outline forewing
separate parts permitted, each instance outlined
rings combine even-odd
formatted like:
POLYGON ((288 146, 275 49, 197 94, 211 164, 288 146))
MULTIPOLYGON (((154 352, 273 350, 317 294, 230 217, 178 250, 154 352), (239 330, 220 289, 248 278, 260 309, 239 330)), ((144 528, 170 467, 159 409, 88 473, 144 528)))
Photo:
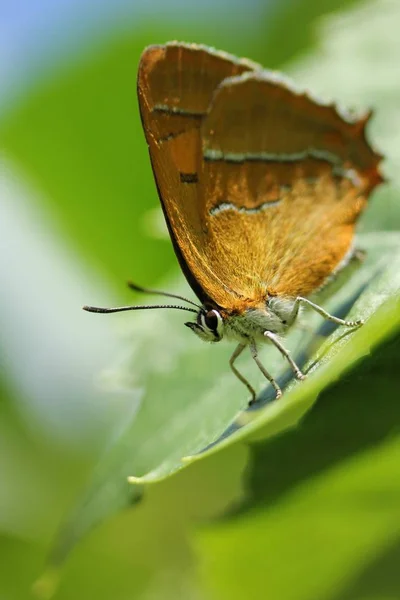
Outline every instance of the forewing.
POLYGON ((225 78, 260 68, 256 64, 245 60, 239 60, 227 54, 216 52, 202 46, 177 43, 171 43, 161 46, 151 46, 144 51, 140 61, 138 76, 138 94, 141 116, 160 198, 175 250, 183 270, 192 288, 202 301, 211 299, 217 302, 215 289, 231 293, 228 284, 210 264, 203 250, 208 236, 204 192, 201 178, 203 158, 200 128, 216 88, 225 78))

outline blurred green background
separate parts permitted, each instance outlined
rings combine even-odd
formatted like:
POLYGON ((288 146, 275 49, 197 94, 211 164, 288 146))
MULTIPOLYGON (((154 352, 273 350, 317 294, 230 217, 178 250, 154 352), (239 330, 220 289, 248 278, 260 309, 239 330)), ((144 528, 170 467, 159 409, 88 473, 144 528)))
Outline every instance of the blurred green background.
MULTIPOLYGON (((349 351, 347 364, 366 355, 350 374, 328 388, 299 429, 272 436, 297 420, 300 412, 263 434, 213 453, 171 477, 185 455, 195 453, 222 433, 245 403, 243 391, 226 371, 230 347, 212 348, 201 344, 183 327, 181 315, 160 314, 102 317, 81 312, 82 304, 115 305, 139 301, 125 286, 126 279, 190 294, 180 272, 163 222, 139 117, 136 96, 136 68, 144 46, 174 39, 204 43, 288 72, 298 83, 346 106, 376 110, 368 135, 387 157, 383 168, 391 183, 378 190, 360 225, 360 232, 391 231, 371 239, 372 254, 380 238, 397 250, 400 216, 398 163, 400 150, 400 6, 395 0, 364 2, 329 0, 255 0, 224 2, 131 2, 27 0, 0 6, 0 258, 2 282, 0 289, 0 599, 46 597, 53 589, 56 599, 172 599, 271 598, 275 600, 392 600, 400 598, 400 477, 398 341, 398 303, 374 323, 377 342, 367 349, 367 336, 349 351), (125 483, 129 474, 145 478, 136 486, 125 483), (58 573, 48 570, 48 559, 63 565, 58 573)), ((304 389, 302 413, 329 381, 304 389)), ((396 262, 393 256, 390 295, 396 299, 396 262)), ((246 362, 252 381, 258 376, 246 362)), ((281 370, 280 357, 270 357, 281 370)))

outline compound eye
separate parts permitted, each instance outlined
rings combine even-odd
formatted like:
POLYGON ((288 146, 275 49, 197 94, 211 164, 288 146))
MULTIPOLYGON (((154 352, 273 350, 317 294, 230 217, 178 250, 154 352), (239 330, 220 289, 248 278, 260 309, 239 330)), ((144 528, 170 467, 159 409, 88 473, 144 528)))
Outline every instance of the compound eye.
POLYGON ((205 324, 209 329, 213 331, 217 331, 219 322, 218 319, 216 312, 214 310, 210 310, 205 314, 204 319, 205 324))

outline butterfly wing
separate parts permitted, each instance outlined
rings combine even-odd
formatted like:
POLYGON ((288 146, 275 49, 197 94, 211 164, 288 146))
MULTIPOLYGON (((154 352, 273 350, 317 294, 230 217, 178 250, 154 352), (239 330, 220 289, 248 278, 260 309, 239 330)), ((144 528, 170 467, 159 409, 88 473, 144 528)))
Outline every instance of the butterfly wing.
POLYGON ((138 93, 142 119, 161 202, 177 255, 187 279, 202 302, 210 301, 230 311, 240 311, 265 299, 266 293, 290 296, 306 295, 318 288, 344 258, 350 247, 355 223, 371 190, 381 180, 377 167, 380 158, 365 141, 364 130, 368 117, 358 119, 340 113, 332 106, 322 105, 259 66, 200 46, 172 43, 151 47, 144 52, 139 68, 138 93))
POLYGON ((318 289, 346 258, 351 248, 355 223, 366 203, 369 193, 382 179, 377 167, 381 156, 373 151, 365 139, 365 130, 370 114, 360 118, 340 111, 332 105, 321 104, 275 74, 267 71, 259 71, 224 80, 217 89, 201 129, 204 159, 202 177, 206 202, 206 220, 208 232, 208 251, 221 278, 227 278, 234 289, 258 302, 265 298, 266 293, 294 297, 305 296, 318 289))
POLYGON ((199 173, 203 160, 200 128, 216 88, 225 78, 261 68, 248 60, 239 60, 227 54, 214 51, 202 46, 172 42, 162 46, 151 46, 144 51, 140 61, 138 75, 138 95, 141 117, 160 198, 166 220, 178 259, 190 285, 202 302, 213 299, 213 290, 217 288, 226 289, 227 294, 230 290, 203 253, 204 244, 207 237, 207 228, 204 210, 204 195, 199 173))

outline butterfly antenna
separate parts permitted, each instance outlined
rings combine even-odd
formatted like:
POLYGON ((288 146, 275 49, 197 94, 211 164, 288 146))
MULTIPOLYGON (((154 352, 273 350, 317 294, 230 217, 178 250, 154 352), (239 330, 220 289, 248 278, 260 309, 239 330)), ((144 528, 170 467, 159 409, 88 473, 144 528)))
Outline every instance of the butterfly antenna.
POLYGON ((145 293, 165 296, 181 300, 186 302, 200 309, 203 307, 186 298, 182 296, 166 292, 145 288, 136 284, 131 281, 127 282, 129 288, 135 291, 145 293))
POLYGON ((173 305, 153 305, 131 306, 127 306, 111 308, 106 308, 90 306, 84 306, 82 307, 85 311, 97 313, 111 313, 135 310, 160 309, 161 308, 174 309, 188 311, 196 314, 199 312, 196 310, 188 307, 173 305))

